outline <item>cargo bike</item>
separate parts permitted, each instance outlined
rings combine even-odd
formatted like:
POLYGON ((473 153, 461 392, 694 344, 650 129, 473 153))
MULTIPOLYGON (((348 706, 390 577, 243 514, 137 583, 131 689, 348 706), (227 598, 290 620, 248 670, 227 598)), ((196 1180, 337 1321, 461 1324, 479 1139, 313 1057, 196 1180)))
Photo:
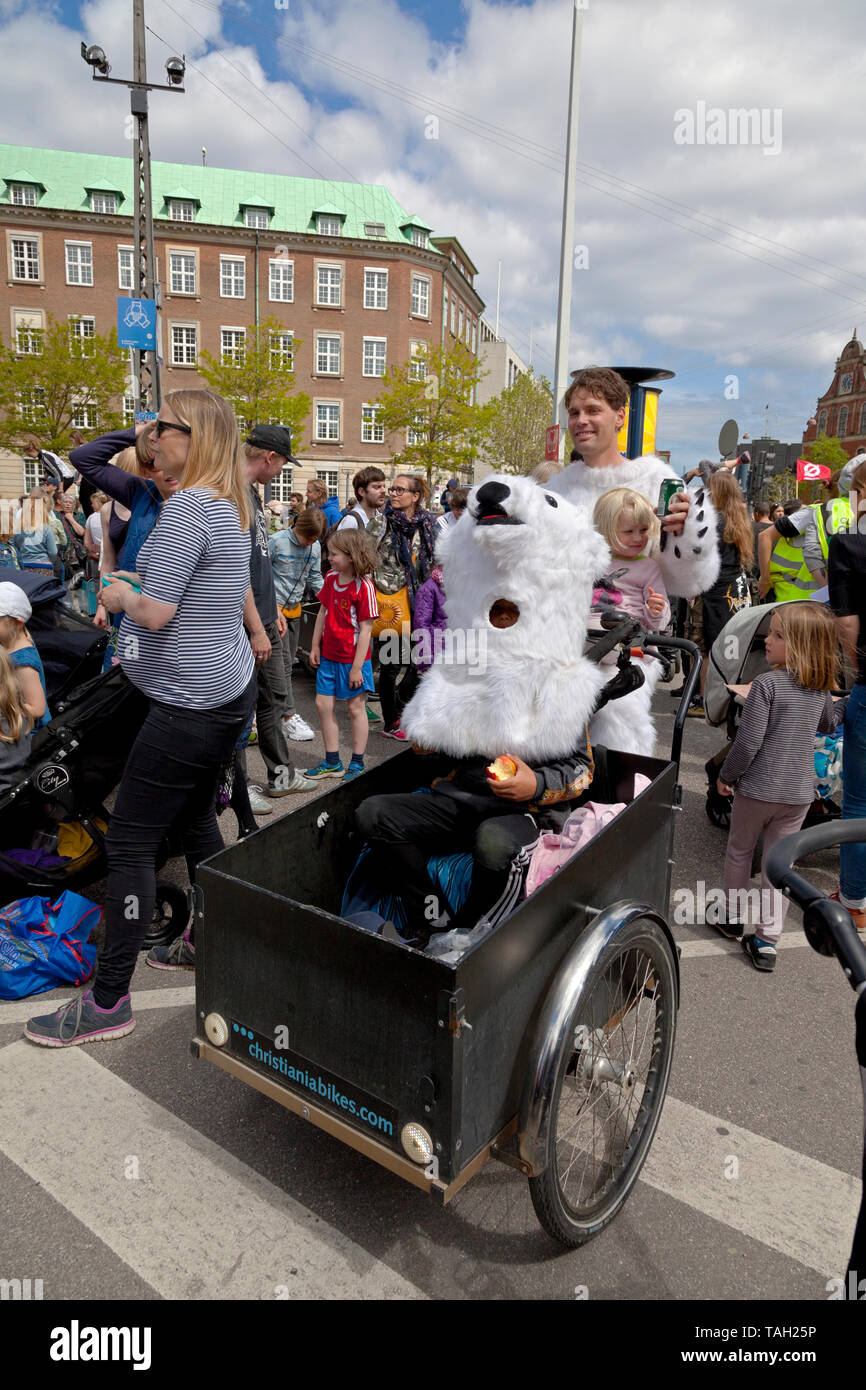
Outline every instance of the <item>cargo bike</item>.
POLYGON ((427 788, 437 769, 410 749, 295 810, 201 865, 195 890, 197 1031, 191 1051, 446 1204, 493 1157, 526 1175, 537 1216, 547 1233, 566 1247, 578 1246, 606 1227, 624 1203, 644 1163, 659 1121, 672 1062, 679 992, 678 954, 667 920, 682 731, 701 665, 697 648, 681 639, 652 640, 681 650, 688 668, 668 760, 609 752, 603 798, 628 804, 592 841, 452 965, 340 917, 343 888, 361 850, 354 810, 368 796, 427 788), (638 772, 649 782, 633 794, 638 772))

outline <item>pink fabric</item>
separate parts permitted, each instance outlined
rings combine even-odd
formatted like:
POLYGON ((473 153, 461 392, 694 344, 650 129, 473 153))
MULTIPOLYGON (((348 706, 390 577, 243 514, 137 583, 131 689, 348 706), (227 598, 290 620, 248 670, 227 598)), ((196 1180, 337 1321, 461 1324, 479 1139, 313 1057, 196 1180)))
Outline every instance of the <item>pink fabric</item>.
MULTIPOLYGON (((542 834, 531 858, 526 881, 526 896, 530 895, 584 847, 625 808, 628 803, 603 804, 590 801, 577 808, 567 819, 560 832, 546 832, 542 834)), ((650 784, 650 779, 641 774, 635 774, 634 799, 650 784)))
POLYGON ((617 569, 617 583, 622 593, 621 608, 639 621, 648 631, 662 631, 670 621, 671 611, 667 599, 663 575, 657 561, 651 557, 642 556, 635 560, 630 560, 614 555, 614 562, 617 569), (665 597, 665 605, 661 616, 653 617, 646 606, 650 588, 665 597), (620 575, 619 570, 624 567, 626 572, 620 575))

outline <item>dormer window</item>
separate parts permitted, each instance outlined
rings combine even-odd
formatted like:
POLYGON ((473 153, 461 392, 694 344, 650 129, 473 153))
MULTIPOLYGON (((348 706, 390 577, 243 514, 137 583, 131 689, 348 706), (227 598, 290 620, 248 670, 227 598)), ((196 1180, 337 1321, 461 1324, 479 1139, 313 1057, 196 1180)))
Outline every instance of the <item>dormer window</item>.
POLYGON ((336 237, 342 236, 342 218, 331 214, 319 213, 317 216, 317 232, 319 235, 336 237))
POLYGON ((385 224, 380 222, 367 222, 365 225, 365 233, 367 237, 384 239, 387 233, 385 224))
POLYGON ((193 222, 195 215, 195 205, 192 200, 180 199, 171 199, 169 202, 169 219, 184 222, 193 222))
POLYGON ((265 230, 269 227, 270 215, 267 209, 263 207, 247 206, 244 210, 244 221, 246 227, 251 228, 265 230))
POLYGON ((412 242, 415 246, 426 249, 428 244, 428 235, 426 230, 416 227, 412 228, 412 242))
POLYGON ((25 206, 36 206, 38 201, 38 193, 36 185, 27 183, 12 183, 10 187, 11 197, 11 201, 14 205, 25 206))
POLYGON ((118 209, 117 206, 117 194, 113 192, 91 192, 91 211, 96 214, 116 214, 118 209))

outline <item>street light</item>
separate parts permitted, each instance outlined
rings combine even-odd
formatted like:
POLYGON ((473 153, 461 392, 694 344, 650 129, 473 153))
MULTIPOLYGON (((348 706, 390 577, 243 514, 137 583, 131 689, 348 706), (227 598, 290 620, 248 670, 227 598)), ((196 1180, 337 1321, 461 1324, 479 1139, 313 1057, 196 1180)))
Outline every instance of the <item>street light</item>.
POLYGON ((110 67, 104 50, 96 44, 87 48, 82 41, 81 48, 81 56, 86 63, 94 68, 94 77, 97 71, 104 77, 110 72, 110 67))
POLYGON ((166 71, 170 84, 178 86, 183 83, 185 72, 185 61, 175 56, 167 60, 165 64, 166 71))

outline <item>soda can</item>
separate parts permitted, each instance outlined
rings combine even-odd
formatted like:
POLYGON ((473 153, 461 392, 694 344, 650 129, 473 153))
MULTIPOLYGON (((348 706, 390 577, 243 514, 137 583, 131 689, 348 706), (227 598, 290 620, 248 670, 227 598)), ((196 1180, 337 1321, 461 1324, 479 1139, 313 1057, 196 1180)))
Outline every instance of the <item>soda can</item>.
POLYGON ((659 518, 663 518, 670 514, 670 502, 675 495, 683 491, 683 482, 679 479, 665 479, 661 482, 656 513, 659 518))

